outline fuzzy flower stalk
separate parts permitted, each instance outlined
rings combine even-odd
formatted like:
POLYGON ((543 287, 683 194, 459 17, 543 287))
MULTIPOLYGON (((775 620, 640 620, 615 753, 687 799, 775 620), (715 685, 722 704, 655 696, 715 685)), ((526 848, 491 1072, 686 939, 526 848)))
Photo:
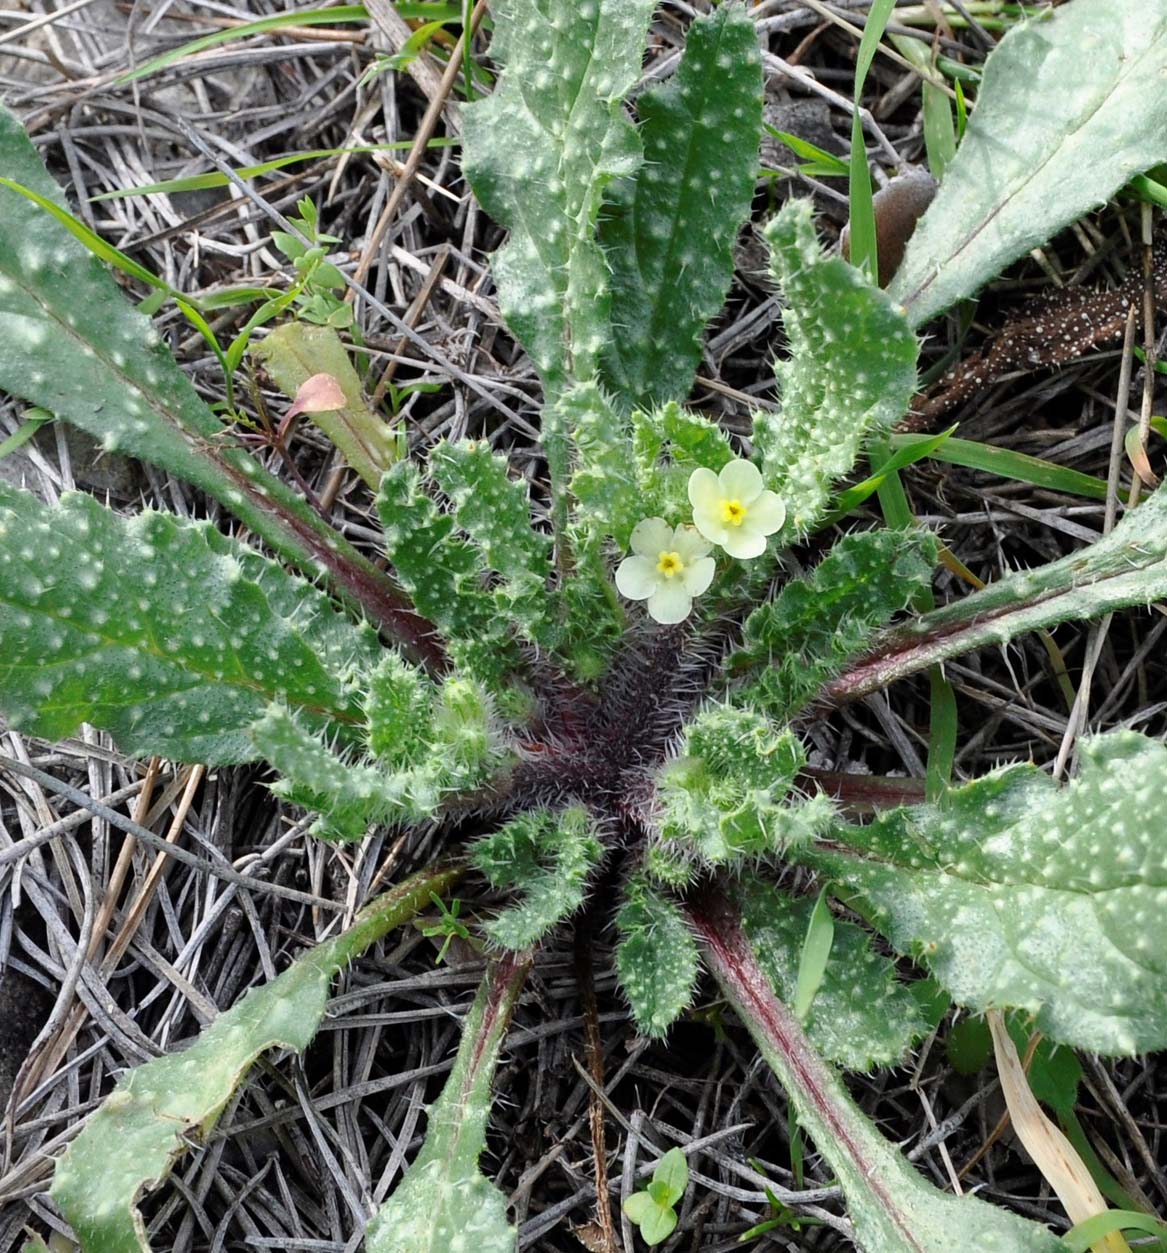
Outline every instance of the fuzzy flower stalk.
POLYGON ((694 598, 706 591, 714 576, 715 562, 709 555, 711 545, 689 525, 670 527, 661 517, 643 519, 634 529, 630 538, 631 555, 622 561, 616 572, 616 585, 621 594, 631 600, 646 600, 648 614, 660 624, 680 623, 689 615, 694 598))

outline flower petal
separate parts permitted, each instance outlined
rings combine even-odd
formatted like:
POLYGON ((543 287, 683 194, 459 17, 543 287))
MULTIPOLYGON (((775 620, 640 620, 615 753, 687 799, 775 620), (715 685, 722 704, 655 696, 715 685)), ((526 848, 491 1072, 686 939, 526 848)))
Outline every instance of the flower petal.
POLYGON ((764 490, 749 506, 744 524, 745 528, 763 535, 769 535, 781 529, 786 519, 786 509, 784 501, 772 491, 764 490))
POLYGON ((660 517, 650 517, 639 522, 631 533, 630 546, 633 552, 643 557, 651 559, 654 564, 659 558, 659 553, 670 549, 674 530, 660 517))
POLYGON ((697 560, 687 567, 682 578, 682 584, 687 594, 693 598, 702 595, 709 587, 714 576, 716 565, 715 560, 711 557, 704 557, 697 560))
POLYGON ((692 598, 684 586, 682 580, 670 580, 659 585, 648 599, 647 607, 649 615, 658 623, 669 625, 681 622, 688 616, 692 606, 692 598))
POLYGON ((619 592, 629 600, 643 600, 651 596, 662 580, 654 562, 643 556, 633 555, 621 562, 616 571, 615 580, 619 592))
POLYGON ((720 503, 715 510, 698 507, 694 508, 694 523, 699 533, 709 542, 715 544, 723 544, 729 529, 722 519, 720 511, 720 503))
POLYGON ((748 560, 759 556, 766 550, 767 544, 766 537, 759 532, 743 527, 728 534, 722 545, 726 553, 732 557, 742 560, 748 560))
POLYGON ((720 506, 722 491, 718 476, 710 469, 702 467, 692 471, 688 481, 688 493, 689 499, 695 510, 711 510, 720 506))
POLYGON ((691 526, 681 525, 676 528, 672 543, 672 549, 678 553, 686 566, 708 554, 711 547, 711 542, 691 526))
POLYGON ((761 473, 753 463, 739 458, 728 463, 720 472, 719 481, 722 497, 730 499, 735 499, 748 506, 759 496, 764 486, 761 473))

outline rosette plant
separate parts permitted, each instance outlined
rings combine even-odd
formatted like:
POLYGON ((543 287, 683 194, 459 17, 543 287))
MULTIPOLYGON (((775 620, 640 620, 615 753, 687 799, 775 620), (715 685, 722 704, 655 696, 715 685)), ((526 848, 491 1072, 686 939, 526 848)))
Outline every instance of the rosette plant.
POLYGON ((500 310, 542 379, 545 481, 531 487, 486 440, 441 442, 387 468, 374 497, 388 572, 356 549, 223 432, 150 327, 62 222, 61 196, 12 117, 0 119, 0 386, 199 487, 247 526, 252 542, 164 513, 120 517, 82 494, 52 504, 0 485, 0 704, 15 726, 52 740, 90 722, 128 751, 221 766, 263 759, 278 773, 277 794, 312 813, 320 839, 358 842, 377 824, 447 829, 450 858, 370 903, 355 925, 222 1014, 195 1045, 127 1072, 58 1162, 51 1195, 86 1250, 148 1248, 137 1199, 217 1116, 259 1052, 306 1046, 323 1014, 331 975, 387 931, 471 870, 513 899, 479 927, 492 953, 449 1083, 429 1114, 425 1146, 367 1231, 370 1250, 513 1249, 503 1194, 479 1172, 494 1064, 534 946, 578 910, 599 878, 616 884, 617 978, 640 1032, 660 1038, 694 1001, 703 967, 749 1029, 846 1195, 854 1239, 872 1252, 965 1248, 1034 1253, 1060 1247, 1044 1225, 931 1186, 856 1108, 839 1072, 898 1062, 927 1023, 892 954, 911 958, 968 1011, 1021 1010, 1051 1040, 1116 1056, 1167 1044, 1167 840, 1162 819, 1167 749, 1130 730, 1084 742, 1079 774, 1064 787, 1023 763, 856 826, 807 776, 803 730, 819 711, 1026 631, 1133 607, 1167 596, 1167 492, 1155 491, 1096 544, 931 611, 915 612, 933 577, 940 541, 921 527, 847 530, 808 572, 793 577, 782 556, 833 525, 837 484, 907 411, 917 386, 918 327, 1099 197, 1064 174, 1084 126, 1100 126, 1108 195, 1167 151, 1126 90, 1131 47, 1142 73, 1162 73, 1164 5, 1108 4, 1103 28, 1082 0, 1012 32, 991 56, 967 136, 890 292, 820 246, 807 202, 786 203, 762 227, 782 305, 776 404, 752 414, 746 438, 687 408, 707 323, 723 305, 755 186, 762 62, 748 10, 729 3, 694 21, 676 74, 629 105, 653 8, 651 0, 497 3, 492 55, 503 71, 491 96, 467 108, 463 168, 484 210, 510 234, 492 260, 500 310), (780 885, 785 865, 815 872, 837 905, 829 956, 807 997, 796 997, 813 900, 780 885), (1062 83, 1099 96, 1086 124, 1062 83), (1082 70, 1083 24, 1097 46, 1082 70))

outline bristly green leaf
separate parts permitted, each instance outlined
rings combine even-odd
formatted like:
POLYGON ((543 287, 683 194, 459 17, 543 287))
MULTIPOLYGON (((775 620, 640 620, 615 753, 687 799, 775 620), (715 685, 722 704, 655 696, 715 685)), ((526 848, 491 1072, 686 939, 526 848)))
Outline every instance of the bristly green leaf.
POLYGON ((873 922, 899 951, 921 960, 958 1003, 977 1010, 1019 1008, 1034 1014, 1036 1027, 1054 1041, 1107 1054, 1127 1055, 1167 1047, 1167 849, 1160 804, 1167 787, 1167 746, 1132 732, 1119 730, 1082 744, 1080 775, 1062 789, 1031 765, 1010 766, 951 792, 943 806, 928 806, 887 814, 866 828, 835 827, 829 843, 794 854, 860 895, 873 922))
POLYGON ((309 832, 325 840, 354 841, 363 838, 372 824, 383 824, 429 818, 436 810, 440 796, 438 772, 421 768, 393 772, 377 764, 363 763, 333 751, 321 736, 306 729, 285 707, 274 705, 250 729, 255 748, 282 776, 272 787, 273 792, 288 801, 318 815, 309 832))
POLYGON ((785 535, 791 539, 811 528, 824 509, 832 482, 852 469, 866 434, 888 428, 904 414, 916 389, 917 341, 900 309, 856 269, 838 257, 824 257, 819 247, 808 201, 792 201, 785 206, 764 231, 772 251, 774 272, 786 302, 783 318, 790 358, 775 364, 782 398, 781 413, 759 413, 754 416, 754 435, 767 485, 784 498, 789 514, 785 535))
POLYGON ((498 830, 471 845, 471 860, 496 888, 514 888, 522 897, 485 925, 484 930, 492 941, 505 949, 518 950, 528 948, 581 905, 588 876, 600 860, 602 848, 593 831, 593 824, 586 810, 580 807, 571 807, 556 813, 545 810, 530 811, 513 819, 498 830))
POLYGON ((801 1024, 778 997, 727 901, 714 897, 689 910, 709 969, 789 1095, 800 1124, 810 1136, 844 1192, 858 1245, 867 1253, 948 1253, 973 1247, 980 1253, 1058 1253, 1062 1243, 1047 1228, 969 1196, 957 1197, 935 1188, 883 1137, 850 1096, 838 1072, 818 1055, 801 1024), (975 1233, 975 1245, 970 1246, 970 1233, 975 1233))
POLYGON ((933 202, 913 234, 891 291, 907 308, 912 325, 920 325, 979 288, 1012 261, 1049 239, 1061 228, 1107 202, 1132 177, 1167 159, 1167 115, 1158 98, 1167 66, 1167 0, 1091 0, 1062 6, 1014 27, 988 56, 969 126, 933 202))
POLYGON ((668 896, 652 888, 642 877, 630 881, 625 892, 625 901, 616 918, 620 939, 616 952, 617 973, 621 989, 628 999, 638 1030, 649 1038, 662 1038, 672 1024, 691 1003, 699 970, 697 947, 679 908, 668 896))
POLYGON ((402 461, 383 476, 376 504, 383 525, 385 547, 397 575, 420 612, 437 625, 449 643, 459 645, 459 657, 473 674, 496 685, 515 662, 515 652, 493 596, 485 582, 487 570, 481 551, 456 532, 454 517, 440 511, 423 486, 419 470, 410 462, 402 461))
POLYGON ((599 355, 610 334, 606 259, 594 236, 603 192, 613 178, 632 174, 641 163, 641 146, 621 104, 639 74, 653 0, 592 0, 548 7, 533 0, 507 0, 492 7, 495 29, 492 57, 505 67, 493 95, 465 110, 463 169, 486 212, 511 231, 509 239, 492 260, 500 306, 510 328, 529 353, 551 398, 571 380, 588 381, 595 376, 599 355))
POLYGON ((837 701, 854 699, 883 688, 895 680, 989 644, 1002 644, 1022 633, 1070 621, 1089 619, 1120 608, 1147 605, 1167 595, 1167 487, 1161 487, 1125 515, 1111 533, 1082 549, 1046 565, 1009 574, 977 592, 909 620, 878 637, 870 653, 825 687, 824 696, 837 701))
POLYGON ((805 758, 801 743, 790 730, 779 730, 758 713, 730 706, 709 706, 702 710, 683 732, 679 756, 664 766, 658 775, 656 803, 660 837, 682 860, 687 854, 715 866, 779 852, 813 837, 830 818, 832 810, 828 800, 820 795, 803 804, 786 804, 786 797, 805 758))
POLYGON ((719 471, 736 456, 730 442, 717 425, 701 415, 684 410, 676 402, 670 402, 657 409, 632 413, 633 450, 641 498, 641 516, 661 516, 674 525, 691 520, 692 506, 688 496, 688 481, 693 470, 699 467, 719 471))
POLYGON ((124 751, 217 765, 255 758, 246 730, 271 700, 283 701, 300 709, 311 724, 337 729, 361 724, 359 679, 380 653, 374 632, 340 617, 322 592, 208 526, 153 512, 123 518, 79 493, 66 495, 58 506, 46 506, 29 492, 0 485, 0 703, 15 724, 46 738, 63 738, 85 721, 111 732, 124 751))
POLYGON ((730 658, 732 670, 751 669, 755 676, 743 685, 740 697, 780 722, 793 718, 823 685, 869 644, 876 631, 912 602, 913 596, 930 585, 938 546, 934 537, 920 529, 909 531, 880 530, 851 534, 840 540, 808 576, 788 582, 772 600, 752 612, 743 625, 743 647, 730 658))
POLYGON ((736 236, 749 214, 754 187, 761 122, 762 77, 757 35, 745 7, 726 3, 690 25, 679 69, 671 81, 638 97, 639 131, 647 159, 635 176, 615 182, 600 222, 600 241, 611 268, 611 333, 602 361, 603 376, 623 408, 650 407, 688 397, 701 352, 701 337, 707 322, 721 310, 732 277, 736 236))
POLYGON ((637 523, 651 512, 639 482, 633 457, 631 429, 626 418, 619 414, 596 384, 583 384, 564 394, 555 406, 571 439, 575 454, 570 489, 576 503, 574 514, 577 524, 595 536, 613 538, 619 548, 626 549, 631 532, 637 523))
POLYGON ((403 661, 396 653, 385 652, 369 676, 364 710, 367 727, 367 746, 372 755, 393 768, 407 768, 423 764, 432 751, 436 690, 429 680, 416 668, 403 661))
MULTIPOLYGON (((237 445, 195 391, 148 320, 132 307, 105 267, 48 212, 11 190, 0 186, 0 388, 40 406, 93 435, 107 451, 119 450, 160 466, 219 500, 272 548, 311 575, 323 573, 374 620, 387 626, 411 649, 423 645, 417 622, 403 612, 404 602, 388 580, 286 486, 237 445)), ((0 171, 58 205, 64 200, 15 118, 0 106, 0 171)))
POLYGON ((273 704, 249 731, 257 749, 283 776, 271 789, 287 800, 319 815, 310 832, 325 839, 348 841, 362 838, 371 824, 419 821, 432 817, 448 792, 480 786, 503 762, 506 747, 496 729, 492 703, 482 686, 453 672, 436 691, 410 689, 384 660, 373 678, 379 694, 366 712, 383 719, 365 729, 370 742, 382 742, 384 751, 379 759, 359 760, 353 752, 336 752, 320 734, 313 734, 285 707, 273 704), (418 726, 401 728, 399 719, 414 712, 419 716, 418 726), (391 690, 386 690, 386 678, 393 677, 391 690), (383 720, 390 711, 398 721, 383 720), (399 702, 388 709, 388 697, 399 702), (402 734, 388 739, 396 728, 402 734))
POLYGON ((156 1059, 129 1071, 84 1126, 57 1164, 50 1193, 87 1253, 149 1253, 144 1222, 135 1205, 140 1193, 156 1186, 169 1174, 174 1161, 189 1148, 188 1136, 205 1137, 258 1056, 275 1047, 303 1050, 313 1038, 323 1016, 333 976, 389 930, 401 925, 457 880, 461 872, 445 866, 422 872, 370 903, 347 931, 309 951, 274 981, 248 992, 239 1004, 219 1016, 190 1047, 156 1059))
MULTIPOLYGON (((925 1028, 920 1010, 908 987, 897 979, 893 962, 872 949, 869 936, 857 925, 836 919, 829 959, 813 1000, 801 1022, 811 1042, 829 1060, 848 1069, 866 1071, 874 1067, 897 1064, 925 1028)), ((801 951, 814 909, 811 901, 792 899, 767 883, 743 881, 738 890, 744 930, 777 995, 787 1003, 794 1003, 801 972, 801 951)))
POLYGON ((486 566, 502 575, 505 582, 493 592, 497 610, 527 638, 546 645, 552 642, 546 628, 550 540, 533 528, 528 488, 510 477, 506 458, 493 453, 486 441, 441 442, 431 453, 429 464, 434 479, 454 506, 455 520, 481 550, 486 566))
POLYGON ((463 1026, 460 1046, 450 1075, 437 1101, 430 1107, 426 1137, 422 1150, 391 1197, 370 1223, 365 1236, 367 1253, 449 1253, 460 1248, 472 1253, 514 1253, 517 1233, 506 1221, 504 1194, 478 1171, 491 1104, 491 1084, 500 1051, 529 963, 509 954, 489 967, 463 1026))

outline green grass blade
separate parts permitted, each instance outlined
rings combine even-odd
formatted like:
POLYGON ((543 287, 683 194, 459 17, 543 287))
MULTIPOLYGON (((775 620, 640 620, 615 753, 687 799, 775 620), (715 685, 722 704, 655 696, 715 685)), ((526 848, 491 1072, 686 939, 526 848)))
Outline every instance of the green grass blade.
MULTIPOLYGON (((1105 480, 1022 453, 968 440, 949 438, 922 455, 953 465, 978 470, 1050 490, 1097 500, 1106 500, 1107 485, 1105 480)), ((912 434, 891 435, 891 446, 897 453, 922 446, 930 442, 934 437, 912 434)))
POLYGON ((820 892, 811 914, 800 956, 795 993, 792 1004, 794 1014, 801 1022, 805 1021, 824 977, 834 940, 834 918, 831 912, 827 892, 824 887, 820 892))
POLYGON ((338 5, 330 8, 307 10, 282 14, 223 29, 197 38, 149 60, 117 77, 113 82, 116 87, 151 75, 203 50, 256 35, 289 28, 366 21, 369 15, 364 5, 338 5))
POLYGON ((877 253, 872 190, 861 117, 859 111, 865 79, 896 0, 874 0, 868 12, 858 52, 854 85, 854 104, 849 170, 850 182, 850 259, 854 265, 864 270, 877 281, 877 253))
MULTIPOLYGON (((387 143, 346 147, 317 149, 283 155, 255 165, 239 167, 232 171, 236 176, 245 179, 259 177, 303 162, 350 155, 359 155, 412 148, 412 141, 402 140, 387 143)), ((204 173, 180 177, 140 186, 116 189, 91 197, 91 203, 118 198, 129 198, 161 193, 168 194, 211 189, 229 185, 231 180, 224 171, 212 171, 204 173)), ((426 148, 441 148, 455 146, 459 143, 458 139, 450 137, 435 137, 427 142, 426 148)))
POLYGON ((880 466, 877 472, 842 492, 837 499, 836 508, 823 521, 817 530, 839 521, 875 493, 890 474, 934 454, 951 436, 956 427, 954 426, 937 435, 920 437, 917 442, 904 444, 896 449, 880 466))

